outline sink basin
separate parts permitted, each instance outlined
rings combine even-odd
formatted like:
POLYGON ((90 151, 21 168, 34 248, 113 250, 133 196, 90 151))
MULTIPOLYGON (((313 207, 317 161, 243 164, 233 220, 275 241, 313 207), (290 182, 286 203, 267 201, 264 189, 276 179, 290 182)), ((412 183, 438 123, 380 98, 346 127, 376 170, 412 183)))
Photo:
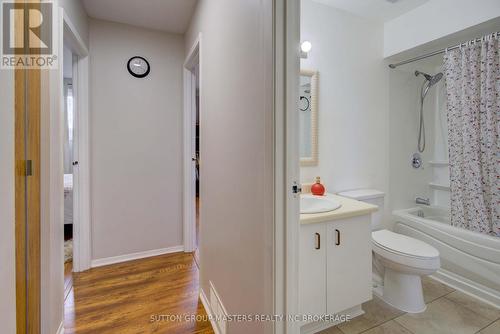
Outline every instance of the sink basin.
POLYGON ((326 212, 333 211, 341 207, 340 202, 330 197, 322 197, 311 195, 302 195, 300 199, 300 213, 303 214, 322 213, 326 212))

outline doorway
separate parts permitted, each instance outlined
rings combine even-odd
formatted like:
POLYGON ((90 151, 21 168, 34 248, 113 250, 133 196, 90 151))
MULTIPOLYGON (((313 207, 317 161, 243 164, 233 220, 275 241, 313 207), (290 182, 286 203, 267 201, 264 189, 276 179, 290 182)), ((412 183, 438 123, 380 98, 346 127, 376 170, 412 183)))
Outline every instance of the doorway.
POLYGON ((64 110, 63 143, 64 187, 64 297, 66 298, 70 289, 72 279, 73 265, 73 240, 74 206, 73 193, 79 191, 73 187, 73 181, 75 178, 72 172, 77 169, 74 151, 75 141, 75 130, 79 128, 76 123, 74 105, 73 82, 73 53, 66 44, 64 45, 63 60, 63 89, 62 93, 64 110))
POLYGON ((63 76, 61 98, 62 96, 63 126, 63 160, 64 182, 64 233, 63 237, 64 243, 64 297, 66 298, 71 290, 73 279, 72 275, 74 267, 74 244, 79 242, 75 240, 78 235, 75 231, 75 227, 79 224, 80 219, 79 214, 80 185, 79 154, 78 148, 80 139, 78 117, 76 84, 75 83, 78 79, 78 55, 72 50, 71 45, 65 42, 63 45, 63 57, 62 72, 63 76))
POLYGON ((200 206, 202 205, 200 193, 201 181, 200 182, 201 156, 200 148, 201 138, 201 115, 200 111, 201 91, 200 83, 201 75, 200 52, 201 36, 198 36, 189 53, 184 64, 184 196, 183 200, 184 204, 184 248, 185 252, 193 252, 197 264, 200 265, 199 246, 201 224, 200 213, 200 206))
MULTIPOLYGON (((64 177, 64 202, 60 204, 64 209, 64 217, 62 223, 64 227, 64 248, 65 274, 69 266, 74 273, 90 269, 90 220, 89 161, 88 112, 88 68, 89 64, 88 51, 81 37, 67 15, 62 11, 60 15, 62 37, 59 44, 59 52, 64 57, 58 73, 57 87, 50 88, 59 91, 59 114, 62 119, 63 128, 61 130, 63 142, 59 144, 63 149, 63 155, 57 159, 62 159, 63 170, 58 170, 58 177, 64 177)), ((61 189, 55 189, 51 197, 62 198, 61 189)), ((59 160, 53 164, 61 164, 59 160)), ((65 275, 65 286, 67 282, 65 275)))
POLYGON ((195 79, 196 83, 195 95, 194 130, 192 127, 192 131, 194 132, 195 149, 194 153, 195 171, 195 203, 196 207, 195 218, 195 245, 194 256, 197 263, 199 263, 199 249, 200 227, 200 106, 199 83, 199 63, 196 63, 194 70, 195 79))

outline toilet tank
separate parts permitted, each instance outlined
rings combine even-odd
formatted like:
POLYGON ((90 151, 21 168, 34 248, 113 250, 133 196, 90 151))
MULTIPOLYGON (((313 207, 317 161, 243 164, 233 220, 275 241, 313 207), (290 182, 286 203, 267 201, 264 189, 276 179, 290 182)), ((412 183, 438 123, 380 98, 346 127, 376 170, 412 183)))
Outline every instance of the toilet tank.
POLYGON ((384 202, 385 193, 381 191, 373 189, 359 189, 355 190, 352 190, 340 192, 337 195, 349 198, 376 205, 379 207, 379 210, 373 213, 372 214, 372 230, 378 230, 383 228, 382 220, 383 216, 384 202))

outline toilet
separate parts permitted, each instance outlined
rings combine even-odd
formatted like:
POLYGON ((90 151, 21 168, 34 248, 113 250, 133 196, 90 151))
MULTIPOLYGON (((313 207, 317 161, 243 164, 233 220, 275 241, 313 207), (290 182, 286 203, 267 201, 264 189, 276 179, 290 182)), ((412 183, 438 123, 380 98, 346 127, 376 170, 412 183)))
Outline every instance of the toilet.
MULTIPOLYGON (((431 274, 440 268, 440 258, 438 250, 423 241, 383 229, 382 222, 383 213, 380 209, 372 215, 372 239, 373 261, 373 293, 392 306, 407 313, 419 313, 425 311, 426 307, 423 296, 421 276, 431 274)), ((384 208, 384 192, 372 189, 360 189, 337 193, 338 195, 376 205, 380 208, 384 208)))

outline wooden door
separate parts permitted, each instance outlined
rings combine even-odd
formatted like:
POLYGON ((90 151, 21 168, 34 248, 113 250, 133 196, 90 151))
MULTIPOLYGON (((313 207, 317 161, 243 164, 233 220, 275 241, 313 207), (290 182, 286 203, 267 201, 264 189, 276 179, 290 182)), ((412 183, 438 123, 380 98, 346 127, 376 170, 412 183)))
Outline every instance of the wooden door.
MULTIPOLYGON (((17 334, 40 334, 40 329, 40 211, 40 112, 41 108, 40 87, 40 70, 32 69, 15 69, 15 143, 15 220, 16 262, 16 316, 17 334)), ((15 16, 15 35, 22 34, 23 28, 26 29, 27 22, 15 16)))

